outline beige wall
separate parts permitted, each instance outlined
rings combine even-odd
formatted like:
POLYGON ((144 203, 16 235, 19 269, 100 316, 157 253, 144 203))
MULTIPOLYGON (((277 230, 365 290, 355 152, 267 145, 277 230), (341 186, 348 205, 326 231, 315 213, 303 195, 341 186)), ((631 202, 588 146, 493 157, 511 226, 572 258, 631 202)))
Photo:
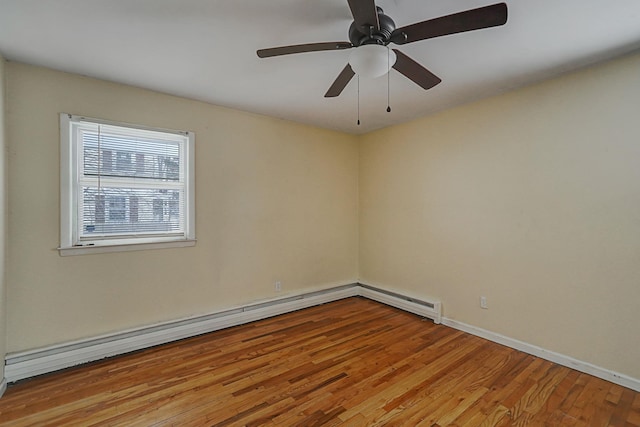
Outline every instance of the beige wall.
POLYGON ((6 288, 5 284, 6 278, 5 271, 6 265, 5 260, 6 222, 6 164, 5 155, 6 151, 5 128, 5 118, 6 114, 5 107, 5 61, 0 53, 0 383, 2 383, 4 376, 4 358, 6 354, 6 288))
POLYGON ((363 281, 419 295, 440 297, 447 317, 520 340, 640 379, 638 320, 640 292, 640 53, 611 62, 407 124, 366 135, 360 146, 360 276, 363 281), (488 297, 489 310, 479 309, 480 295, 488 297))
POLYGON ((420 296, 434 296, 442 299, 446 316, 640 379, 640 349, 637 345, 637 304, 640 299, 640 156, 638 108, 640 97, 640 55, 636 54, 547 82, 358 138, 133 88, 16 63, 7 63, 8 157, 7 351, 14 352, 212 311, 244 303, 358 280, 420 296), (58 112, 196 131, 197 247, 68 257, 59 257, 58 112), (479 309, 479 295, 488 296, 489 310, 479 309), (277 295, 272 288, 275 280, 283 281, 284 291, 277 295))
POLYGON ((357 280, 357 177, 357 141, 356 137, 240 112, 144 90, 16 63, 8 63, 9 220, 8 245, 8 352, 14 352, 188 316, 206 313, 240 304, 357 280), (56 249, 59 244, 59 112, 168 128, 191 130, 196 133, 196 218, 198 243, 195 247, 66 257, 60 257, 56 249), (275 294, 274 281, 282 281, 283 291, 275 294))

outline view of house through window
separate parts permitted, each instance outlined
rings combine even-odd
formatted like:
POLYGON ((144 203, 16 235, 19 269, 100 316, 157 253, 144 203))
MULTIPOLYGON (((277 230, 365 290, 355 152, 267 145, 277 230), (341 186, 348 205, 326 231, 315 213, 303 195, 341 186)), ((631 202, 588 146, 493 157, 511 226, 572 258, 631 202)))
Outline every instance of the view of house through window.
POLYGON ((150 130, 111 124, 67 115, 61 115, 61 128, 65 130, 62 143, 68 145, 65 154, 69 161, 68 170, 62 172, 69 178, 65 186, 69 194, 63 193, 63 221, 67 220, 69 237, 67 242, 74 246, 157 242, 193 238, 193 187, 193 133, 150 130), (70 206, 67 213, 64 208, 70 206))

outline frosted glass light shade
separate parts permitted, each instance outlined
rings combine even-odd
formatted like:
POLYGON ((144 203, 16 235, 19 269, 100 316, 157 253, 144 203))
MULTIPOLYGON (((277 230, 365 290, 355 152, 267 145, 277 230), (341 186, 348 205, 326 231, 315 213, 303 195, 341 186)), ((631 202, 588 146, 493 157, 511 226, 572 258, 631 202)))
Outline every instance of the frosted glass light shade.
POLYGON ((354 72, 360 76, 367 78, 373 78, 381 76, 389 72, 390 68, 395 64, 396 59, 396 55, 394 51, 385 46, 374 44, 362 45, 352 50, 349 60, 349 63, 354 72))

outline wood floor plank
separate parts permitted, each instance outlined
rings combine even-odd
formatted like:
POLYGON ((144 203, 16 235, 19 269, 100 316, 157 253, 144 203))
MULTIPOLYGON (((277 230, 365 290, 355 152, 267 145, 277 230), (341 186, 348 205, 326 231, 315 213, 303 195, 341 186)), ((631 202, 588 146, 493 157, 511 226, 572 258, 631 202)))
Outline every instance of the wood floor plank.
POLYGON ((452 426, 640 426, 640 393, 441 325, 367 299, 354 297, 98 362, 11 384, 0 402, 0 426, 190 426, 452 426))

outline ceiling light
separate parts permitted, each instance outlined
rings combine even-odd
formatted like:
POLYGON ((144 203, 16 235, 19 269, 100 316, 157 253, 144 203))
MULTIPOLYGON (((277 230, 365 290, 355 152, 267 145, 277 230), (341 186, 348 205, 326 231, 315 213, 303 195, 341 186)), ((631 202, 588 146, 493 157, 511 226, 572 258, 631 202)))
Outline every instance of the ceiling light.
POLYGON ((373 44, 366 44, 353 49, 349 59, 349 63, 354 72, 360 76, 367 78, 372 78, 379 77, 389 72, 396 60, 396 55, 394 51, 383 45, 373 44))

